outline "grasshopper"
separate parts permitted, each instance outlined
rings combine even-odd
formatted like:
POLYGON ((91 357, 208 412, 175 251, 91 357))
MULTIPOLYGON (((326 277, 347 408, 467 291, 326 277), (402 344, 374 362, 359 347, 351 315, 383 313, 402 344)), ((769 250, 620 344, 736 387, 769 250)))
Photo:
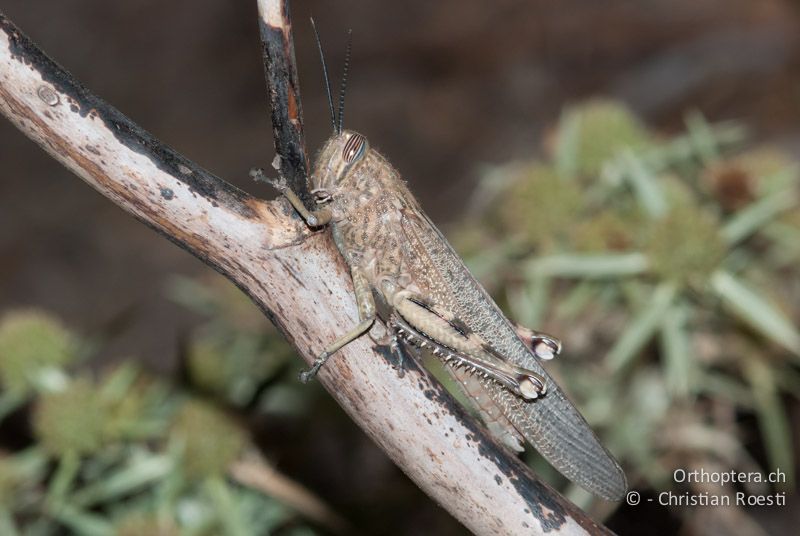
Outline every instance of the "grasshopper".
POLYGON ((515 451, 522 451, 526 439, 562 474, 591 492, 608 500, 619 500, 626 491, 625 476, 617 462, 599 442, 586 422, 538 362, 553 357, 562 349, 559 340, 539 332, 513 327, 424 212, 396 169, 357 132, 343 129, 343 98, 347 69, 345 65, 337 122, 323 56, 323 62, 333 133, 318 154, 310 182, 315 209, 309 210, 283 179, 268 180, 289 202, 310 228, 330 227, 334 242, 350 269, 360 322, 323 350, 309 369, 301 373, 302 382, 311 380, 330 357, 348 343, 368 333, 379 343, 389 345, 402 361, 401 344, 424 349, 441 359, 496 438, 515 451))

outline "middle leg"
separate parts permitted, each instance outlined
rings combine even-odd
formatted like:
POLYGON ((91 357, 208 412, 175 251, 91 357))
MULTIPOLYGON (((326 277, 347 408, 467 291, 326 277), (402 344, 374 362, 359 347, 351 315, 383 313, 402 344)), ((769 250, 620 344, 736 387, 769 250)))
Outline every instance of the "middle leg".
POLYGON ((313 379, 332 354, 370 330, 375 321, 376 315, 376 309, 370 286, 365 276, 357 267, 352 267, 351 272, 359 314, 360 322, 352 329, 328 346, 314 361, 309 369, 301 372, 299 378, 302 383, 306 383, 313 379))

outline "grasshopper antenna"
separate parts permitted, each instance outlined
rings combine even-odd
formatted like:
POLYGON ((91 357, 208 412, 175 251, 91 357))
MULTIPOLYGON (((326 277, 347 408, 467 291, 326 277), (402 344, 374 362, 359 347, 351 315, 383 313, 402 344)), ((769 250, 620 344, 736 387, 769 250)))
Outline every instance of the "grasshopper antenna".
POLYGON ((347 80, 348 73, 351 55, 352 43, 352 29, 348 29, 348 37, 346 47, 346 53, 341 84, 338 107, 338 127, 337 132, 341 134, 343 127, 344 105, 347 80))
MULTIPOLYGON (((323 71, 324 79, 332 125, 334 131, 337 131, 337 120, 335 115, 328 71, 320 38, 314 19, 311 17, 310 19, 320 56, 323 71)), ((339 133, 341 130, 341 121, 339 121, 339 133)))

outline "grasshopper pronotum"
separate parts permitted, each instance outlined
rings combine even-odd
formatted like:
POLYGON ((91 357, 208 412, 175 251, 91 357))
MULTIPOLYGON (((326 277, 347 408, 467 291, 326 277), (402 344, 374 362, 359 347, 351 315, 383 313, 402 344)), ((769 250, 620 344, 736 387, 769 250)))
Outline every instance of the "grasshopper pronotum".
POLYGON ((350 268, 360 319, 359 324, 324 349, 310 369, 301 374, 301 381, 310 381, 333 353, 365 333, 398 352, 401 343, 426 349, 441 359, 473 403, 493 434, 510 448, 520 452, 526 439, 561 473, 584 488, 606 499, 619 500, 626 491, 625 476, 618 464, 597 439, 585 421, 538 362, 552 357, 561 350, 558 340, 544 334, 513 327, 423 211, 400 176, 386 158, 370 147, 364 135, 342 128, 343 98, 339 102, 338 119, 333 106, 324 59, 323 64, 334 132, 320 151, 309 183, 316 208, 310 212, 283 180, 270 180, 311 227, 330 226, 335 244, 350 268), (376 319, 382 319, 389 331, 381 334, 376 319))

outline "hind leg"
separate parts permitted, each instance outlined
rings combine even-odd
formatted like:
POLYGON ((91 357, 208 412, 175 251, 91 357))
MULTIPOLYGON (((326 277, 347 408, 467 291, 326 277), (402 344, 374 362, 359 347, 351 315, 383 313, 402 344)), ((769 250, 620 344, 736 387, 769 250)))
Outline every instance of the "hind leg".
POLYGON ((560 354, 562 347, 561 341, 555 337, 549 335, 545 333, 536 331, 525 327, 516 323, 512 323, 517 335, 534 354, 538 358, 544 360, 549 360, 560 354))
POLYGON ((456 367, 463 367, 480 376, 491 379, 503 385, 517 395, 527 400, 532 400, 546 393, 546 385, 545 378, 534 371, 523 368, 512 363, 451 312, 418 294, 405 290, 396 293, 392 298, 392 305, 395 312, 389 322, 394 332, 413 345, 428 349, 447 364, 456 367))

